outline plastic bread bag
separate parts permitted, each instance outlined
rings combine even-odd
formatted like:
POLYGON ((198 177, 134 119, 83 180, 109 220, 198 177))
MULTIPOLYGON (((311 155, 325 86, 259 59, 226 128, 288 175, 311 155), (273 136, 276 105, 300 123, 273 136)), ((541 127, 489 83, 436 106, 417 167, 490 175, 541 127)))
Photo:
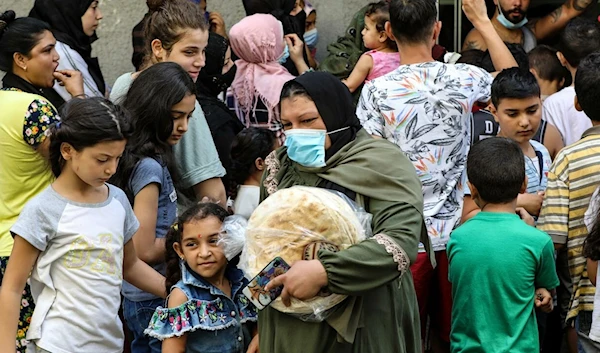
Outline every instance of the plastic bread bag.
MULTIPOLYGON (((254 277, 273 259, 278 256, 291 265, 296 261, 316 259, 320 250, 336 252, 345 249, 366 239, 366 233, 354 207, 339 195, 322 188, 296 186, 290 188, 279 190, 260 204, 249 219, 244 248, 240 259, 239 268, 243 270, 248 278, 254 277)), ((286 308, 279 297, 271 303, 272 308, 308 322, 320 322, 326 319, 329 311, 346 299, 346 295, 341 295, 321 292, 317 297, 304 301, 292 298, 292 305, 286 308)))
POLYGON ((335 190, 324 189, 337 195, 346 201, 351 208, 353 209, 361 224, 365 233, 366 238, 372 237, 372 222, 373 214, 369 213, 361 206, 354 201, 350 199, 347 195, 339 191, 335 190))
POLYGON ((233 215, 225 218, 221 230, 217 244, 223 248, 224 254, 228 261, 230 261, 242 252, 245 242, 245 234, 248 223, 244 217, 237 215, 233 215))

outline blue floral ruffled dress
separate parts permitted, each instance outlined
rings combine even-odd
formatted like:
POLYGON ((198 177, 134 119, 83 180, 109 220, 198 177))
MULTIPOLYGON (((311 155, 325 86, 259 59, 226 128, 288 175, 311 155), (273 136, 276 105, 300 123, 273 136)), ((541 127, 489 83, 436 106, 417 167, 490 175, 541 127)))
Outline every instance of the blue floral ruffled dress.
POLYGON ((157 308, 145 333, 160 340, 187 335, 186 346, 186 353, 245 353, 252 338, 252 329, 257 320, 257 310, 251 302, 242 294, 242 289, 249 283, 240 270, 231 265, 227 269, 225 275, 232 285, 231 299, 219 289, 193 273, 182 262, 181 267, 182 279, 172 287, 181 289, 187 297, 189 301, 175 308, 157 308))

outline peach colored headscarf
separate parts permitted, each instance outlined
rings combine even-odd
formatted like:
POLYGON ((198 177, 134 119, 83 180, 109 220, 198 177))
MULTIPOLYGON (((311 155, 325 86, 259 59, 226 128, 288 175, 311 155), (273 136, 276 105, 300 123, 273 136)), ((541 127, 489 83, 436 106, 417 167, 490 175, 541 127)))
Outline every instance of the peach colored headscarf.
POLYGON ((261 100, 269 110, 269 122, 278 116, 277 107, 283 85, 294 78, 278 61, 284 51, 284 35, 282 25, 274 16, 266 14, 256 14, 245 18, 231 28, 229 36, 231 47, 234 52, 240 59, 236 61, 237 73, 231 87, 239 105, 244 109, 248 119, 254 107, 257 98, 261 100))

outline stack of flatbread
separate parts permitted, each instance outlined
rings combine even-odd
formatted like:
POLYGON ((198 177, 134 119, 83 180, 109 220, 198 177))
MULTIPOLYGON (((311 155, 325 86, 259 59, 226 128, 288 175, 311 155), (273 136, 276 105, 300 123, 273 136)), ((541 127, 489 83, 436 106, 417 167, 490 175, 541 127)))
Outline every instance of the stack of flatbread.
MULTIPOLYGON (((291 188, 280 190, 263 201, 254 212, 249 220, 244 250, 241 258, 240 267, 251 277, 257 274, 272 260, 278 256, 282 258, 290 265, 295 261, 315 258, 317 250, 340 251, 365 239, 365 232, 352 207, 343 198, 328 190, 312 187, 295 186, 291 188)), ((293 299, 291 307, 285 307, 279 297, 270 305, 277 310, 286 313, 293 314, 308 321, 322 321, 322 313, 343 301, 347 296, 325 293, 321 293, 317 297, 304 301, 293 299)))

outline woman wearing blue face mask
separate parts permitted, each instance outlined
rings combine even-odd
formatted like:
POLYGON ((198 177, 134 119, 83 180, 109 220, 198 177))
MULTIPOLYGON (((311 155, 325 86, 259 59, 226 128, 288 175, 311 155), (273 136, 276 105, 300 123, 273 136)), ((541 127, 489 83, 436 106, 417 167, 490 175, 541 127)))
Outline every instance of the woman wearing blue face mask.
POLYGON ((419 315, 411 272, 408 267, 416 259, 419 240, 429 245, 422 214, 423 202, 421 187, 413 166, 397 147, 383 140, 375 140, 363 130, 354 112, 351 95, 346 86, 331 74, 320 72, 309 72, 285 84, 281 96, 281 118, 287 137, 285 145, 268 156, 261 186, 261 200, 279 190, 297 185, 318 187, 336 190, 343 193, 373 214, 373 237, 338 253, 321 250, 314 260, 295 262, 287 273, 272 280, 268 285, 267 290, 283 285, 282 300, 289 303, 290 297, 305 300, 315 297, 323 287, 333 293, 344 294, 350 297, 322 322, 306 322, 268 307, 259 314, 260 353, 341 352, 421 352, 419 315))
POLYGON ((319 39, 318 32, 316 25, 317 17, 317 13, 314 7, 307 1, 303 1, 304 5, 303 9, 306 14, 306 23, 304 35, 304 41, 308 48, 313 60, 316 60, 316 55, 318 40, 319 39))

